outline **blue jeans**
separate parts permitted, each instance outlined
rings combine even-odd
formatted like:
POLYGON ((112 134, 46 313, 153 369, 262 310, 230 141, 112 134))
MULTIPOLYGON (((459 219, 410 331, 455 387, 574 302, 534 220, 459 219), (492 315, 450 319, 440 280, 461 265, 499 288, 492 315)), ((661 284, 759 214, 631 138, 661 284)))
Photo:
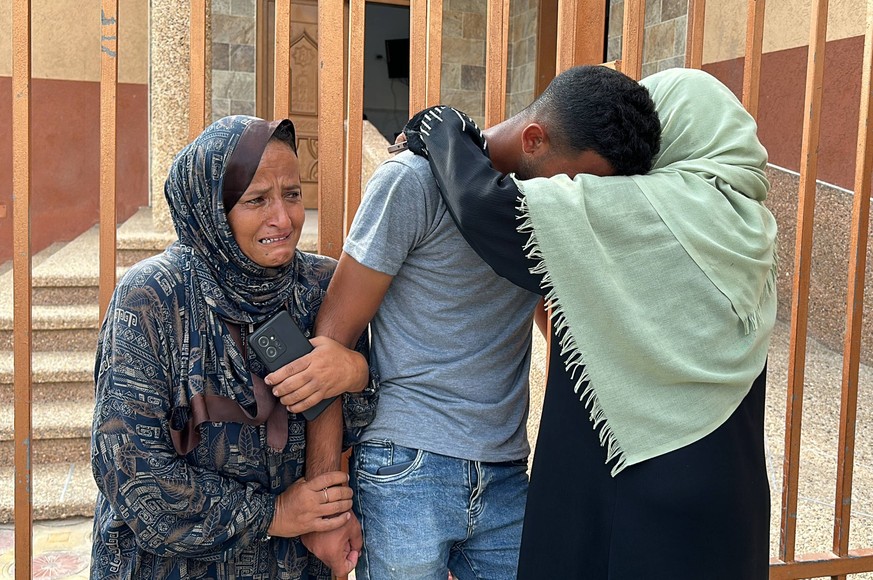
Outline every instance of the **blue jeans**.
POLYGON ((354 446, 350 467, 351 485, 354 490, 354 509, 363 528, 364 546, 356 571, 357 580, 446 580, 449 569, 460 580, 515 580, 528 482, 526 460, 501 463, 488 463, 454 458, 399 446, 387 441, 368 441, 354 446))

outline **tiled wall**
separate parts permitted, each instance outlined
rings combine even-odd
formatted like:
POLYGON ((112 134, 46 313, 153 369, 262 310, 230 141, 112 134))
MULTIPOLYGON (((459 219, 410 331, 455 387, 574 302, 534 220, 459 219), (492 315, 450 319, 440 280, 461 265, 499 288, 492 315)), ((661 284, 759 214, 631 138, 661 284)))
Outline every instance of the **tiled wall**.
POLYGON ((538 14, 539 0, 511 0, 509 42, 507 90, 507 116, 511 116, 517 113, 527 106, 534 98, 535 88, 537 49, 538 14))
POLYGON ((477 123, 482 123, 484 116, 486 25, 486 0, 445 0, 443 18, 441 99, 444 103, 457 108, 471 115, 477 123))
MULTIPOLYGON (((469 113, 477 122, 483 123, 484 113, 486 30, 486 0, 446 0, 444 5, 443 26, 443 56, 441 98, 443 102, 469 113)), ((511 0, 507 83, 507 116, 513 115, 529 104, 533 98, 536 62, 536 40, 539 0, 511 0)))
POLYGON ((213 71, 212 94, 212 114, 214 120, 231 114, 255 114, 256 104, 255 63, 256 23, 255 0, 212 0, 213 27, 212 44, 212 67, 213 71))
MULTIPOLYGON (((662 70, 684 66, 687 13, 687 0, 646 0, 646 9, 642 73, 644 77, 662 70)), ((610 5, 607 58, 610 61, 620 59, 624 4, 623 0, 611 0, 610 5)))

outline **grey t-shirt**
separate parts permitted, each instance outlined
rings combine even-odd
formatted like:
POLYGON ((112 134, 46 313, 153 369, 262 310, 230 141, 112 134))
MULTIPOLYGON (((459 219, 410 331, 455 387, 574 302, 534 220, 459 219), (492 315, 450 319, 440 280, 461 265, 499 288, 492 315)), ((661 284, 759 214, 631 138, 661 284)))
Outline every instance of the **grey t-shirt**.
POLYGON ((390 286, 372 323, 372 355, 382 381, 375 420, 366 428, 362 440, 390 440, 400 445, 465 459, 493 462, 521 459, 530 453, 525 429, 527 421, 532 310, 540 297, 521 289, 500 277, 470 248, 451 219, 426 160, 405 152, 385 162, 371 178, 343 250, 364 266, 394 276, 390 286))

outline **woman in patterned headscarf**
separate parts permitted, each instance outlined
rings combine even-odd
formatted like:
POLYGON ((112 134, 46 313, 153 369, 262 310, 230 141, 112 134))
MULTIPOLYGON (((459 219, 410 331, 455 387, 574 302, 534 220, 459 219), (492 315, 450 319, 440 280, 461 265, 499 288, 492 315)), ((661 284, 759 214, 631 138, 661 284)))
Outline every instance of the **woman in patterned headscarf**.
MULTIPOLYGON (((164 189, 179 239, 163 253, 133 266, 117 287, 100 332, 96 365, 96 404, 92 434, 92 467, 99 491, 96 505, 91 578, 331 578, 331 570, 307 551, 299 536, 340 528, 350 519, 351 494, 345 473, 334 471, 304 479, 306 427, 300 404, 287 409, 263 382, 266 371, 247 346, 247 335, 282 308, 309 334, 336 263, 331 259, 296 250, 304 218, 294 127, 289 120, 272 123, 239 115, 214 123, 176 156, 164 189)), ((363 346, 355 353, 326 338, 315 338, 311 360, 331 360, 332 395, 342 394, 347 437, 372 419, 376 397, 363 346)))

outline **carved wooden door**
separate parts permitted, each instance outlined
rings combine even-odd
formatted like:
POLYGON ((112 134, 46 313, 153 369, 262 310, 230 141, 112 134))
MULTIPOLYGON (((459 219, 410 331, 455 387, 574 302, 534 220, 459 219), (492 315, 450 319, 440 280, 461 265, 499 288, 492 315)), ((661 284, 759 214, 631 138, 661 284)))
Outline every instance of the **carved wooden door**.
MULTIPOLYGON (((317 0, 293 0, 291 7, 291 26, 290 105, 289 118, 294 122, 297 132, 299 161, 305 208, 317 208, 318 170, 318 13, 317 0)), ((273 72, 275 37, 275 0, 266 0, 260 4, 258 44, 261 64, 258 68, 258 114, 265 118, 273 118, 273 72)))

